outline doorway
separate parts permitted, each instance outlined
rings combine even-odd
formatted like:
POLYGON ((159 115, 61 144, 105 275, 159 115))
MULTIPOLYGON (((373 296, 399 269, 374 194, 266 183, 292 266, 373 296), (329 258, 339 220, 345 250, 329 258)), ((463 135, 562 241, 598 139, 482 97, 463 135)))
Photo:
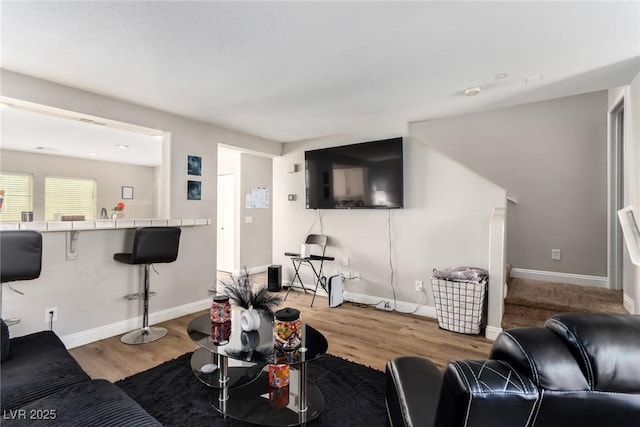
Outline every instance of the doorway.
POLYGON ((235 175, 231 174, 218 176, 217 193, 218 197, 217 206, 217 270, 232 273, 234 269, 235 231, 235 175))

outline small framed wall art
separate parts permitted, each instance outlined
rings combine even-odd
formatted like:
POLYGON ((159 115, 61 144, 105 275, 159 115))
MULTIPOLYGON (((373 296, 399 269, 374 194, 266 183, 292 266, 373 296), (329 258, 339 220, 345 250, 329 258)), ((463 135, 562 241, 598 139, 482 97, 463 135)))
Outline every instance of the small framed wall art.
POLYGON ((198 156, 188 155, 187 161, 187 165, 188 175, 199 176, 201 176, 202 161, 201 157, 198 156))
POLYGON ((133 187, 127 186, 122 186, 122 199, 132 199, 134 198, 133 187))
POLYGON ((201 200, 201 182, 199 181, 194 181, 188 180, 187 184, 187 199, 190 200, 201 200))

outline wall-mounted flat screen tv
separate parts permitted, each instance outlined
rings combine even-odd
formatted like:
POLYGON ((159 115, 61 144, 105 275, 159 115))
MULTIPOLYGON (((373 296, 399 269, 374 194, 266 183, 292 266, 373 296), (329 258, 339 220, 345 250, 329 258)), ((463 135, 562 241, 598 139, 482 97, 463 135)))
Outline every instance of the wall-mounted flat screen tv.
POLYGON ((307 151, 305 157, 306 209, 373 209, 382 208, 386 209, 403 207, 403 138, 395 138, 307 151))

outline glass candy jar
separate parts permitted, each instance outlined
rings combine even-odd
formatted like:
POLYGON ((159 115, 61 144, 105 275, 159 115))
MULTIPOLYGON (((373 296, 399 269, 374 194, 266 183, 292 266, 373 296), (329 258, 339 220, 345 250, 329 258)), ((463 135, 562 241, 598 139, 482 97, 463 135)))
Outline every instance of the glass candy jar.
POLYGON ((292 351, 298 349, 301 344, 301 328, 300 311, 292 308, 284 308, 275 312, 274 327, 274 348, 285 351, 292 351))
POLYGON ((231 321, 231 305, 228 296, 221 295, 221 296, 215 296, 211 305, 211 321, 214 323, 223 323, 231 321))

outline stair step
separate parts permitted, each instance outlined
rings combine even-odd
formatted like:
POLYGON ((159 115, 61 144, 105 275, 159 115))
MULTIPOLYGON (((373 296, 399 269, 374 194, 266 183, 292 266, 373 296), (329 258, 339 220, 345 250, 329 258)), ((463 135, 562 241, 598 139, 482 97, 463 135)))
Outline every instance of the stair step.
POLYGON ((524 318, 516 314, 509 313, 503 316, 502 326, 503 330, 515 328, 528 327, 542 327, 545 321, 543 320, 524 318))
POLYGON ((622 302, 622 291, 560 283, 538 281, 518 278, 511 278, 509 284, 502 324, 503 329, 515 327, 542 326, 546 320, 556 314, 567 312, 594 312, 627 314, 622 302))
POLYGON ((518 278, 511 278, 505 304, 514 304, 545 309, 560 312, 591 312, 626 313, 622 304, 622 291, 568 284, 537 281, 518 278))
POLYGON ((560 311, 546 309, 542 308, 526 306, 514 304, 505 304, 504 315, 511 314, 517 316, 525 316, 530 319, 544 321, 554 315, 560 313, 560 311))

